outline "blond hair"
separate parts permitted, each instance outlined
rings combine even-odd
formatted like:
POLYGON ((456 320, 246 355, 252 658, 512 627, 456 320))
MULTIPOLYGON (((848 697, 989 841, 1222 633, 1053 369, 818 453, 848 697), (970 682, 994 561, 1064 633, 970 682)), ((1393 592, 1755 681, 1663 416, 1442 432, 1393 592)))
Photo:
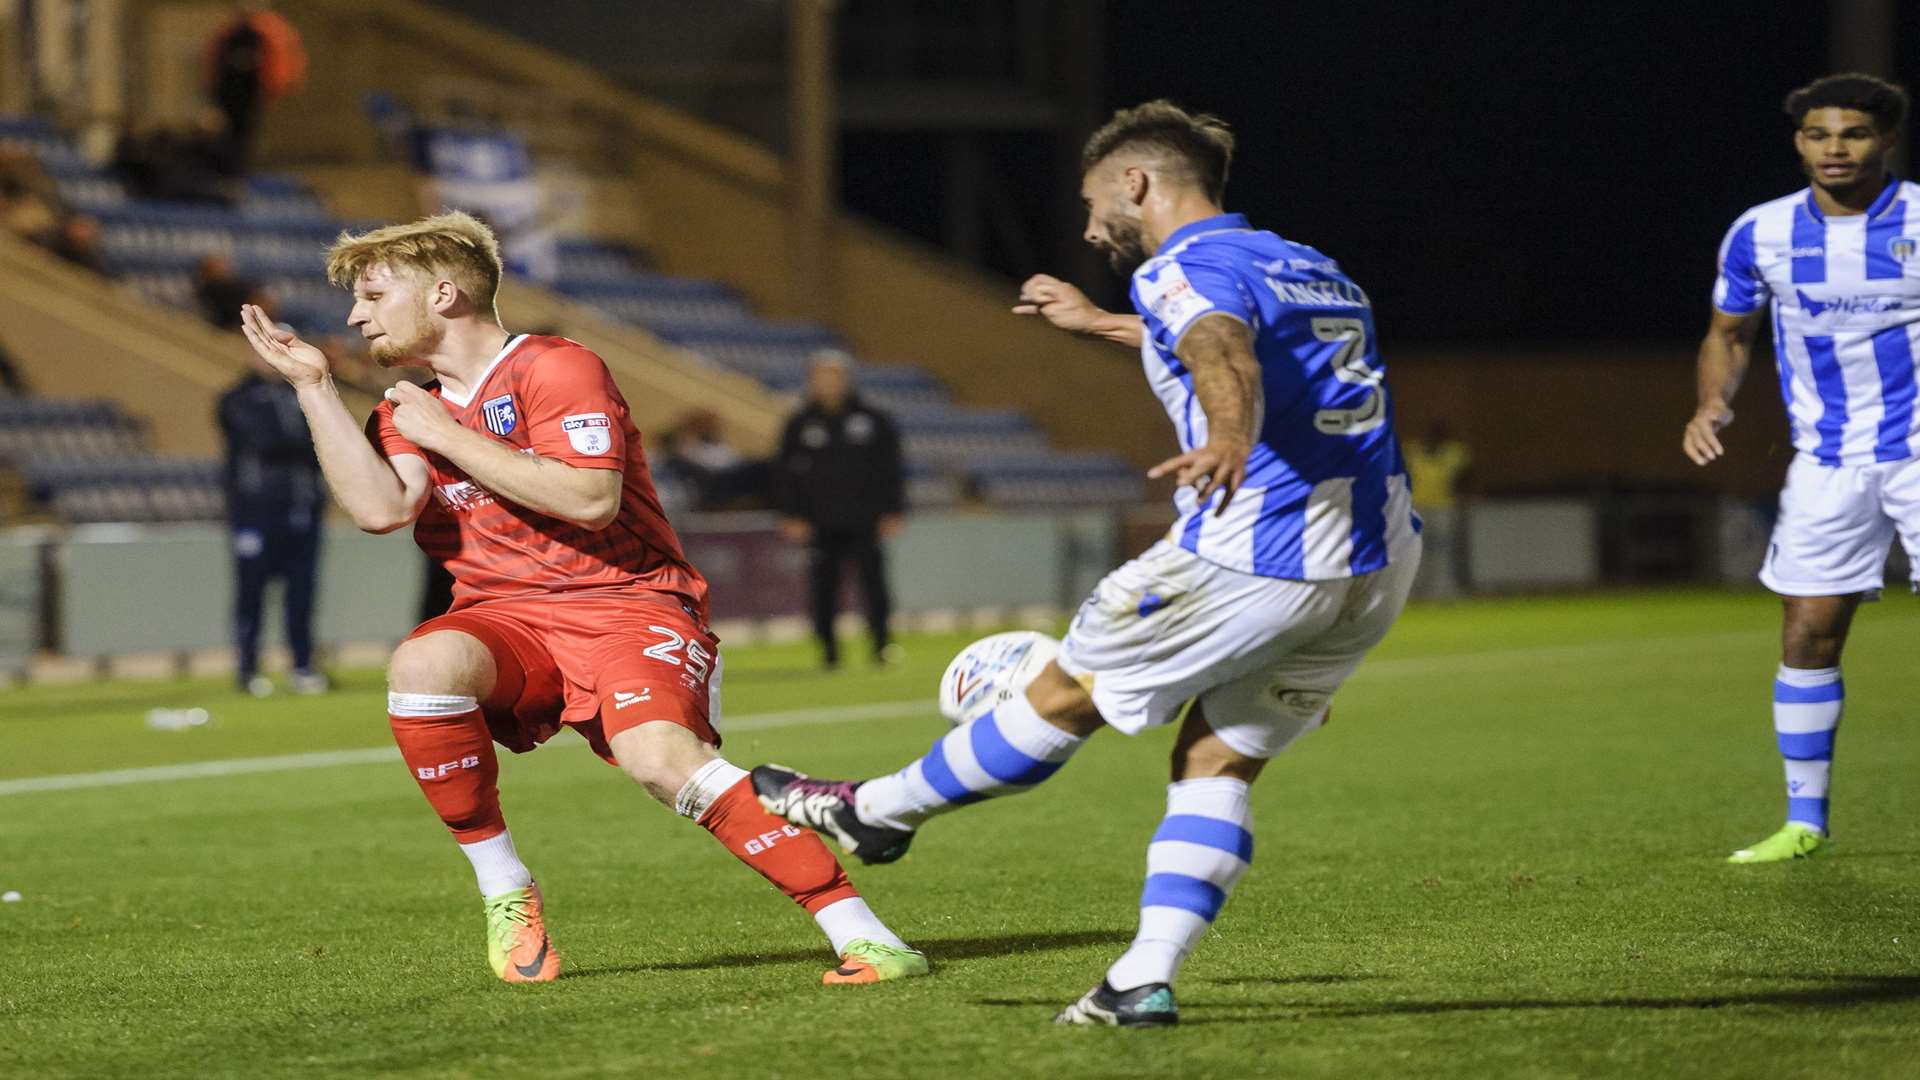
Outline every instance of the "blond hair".
POLYGON ((449 211, 400 225, 393 225, 356 235, 343 232, 328 251, 326 271, 330 283, 351 290, 362 274, 372 266, 383 264, 394 274, 411 271, 435 280, 448 279, 464 293, 477 310, 491 313, 498 320, 495 299, 503 272, 498 240, 492 230, 477 218, 460 211, 449 211))

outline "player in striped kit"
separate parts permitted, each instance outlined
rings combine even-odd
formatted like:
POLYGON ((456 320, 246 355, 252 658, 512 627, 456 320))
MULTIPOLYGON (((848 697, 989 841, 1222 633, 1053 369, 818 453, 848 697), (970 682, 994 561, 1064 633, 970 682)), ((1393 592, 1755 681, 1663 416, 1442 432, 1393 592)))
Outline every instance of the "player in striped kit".
POLYGON ((1829 773, 1844 694, 1839 662, 1852 617, 1861 601, 1878 597, 1891 542, 1897 533, 1917 567, 1920 561, 1920 433, 1915 407, 1920 308, 1920 186, 1889 176, 1887 156, 1897 144, 1908 102, 1904 89, 1870 76, 1848 73, 1822 78, 1788 96, 1785 109, 1797 125, 1793 141, 1812 184, 1804 190, 1751 208, 1734 223, 1721 247, 1710 327, 1698 358, 1699 407, 1683 433, 1683 449, 1694 462, 1705 466, 1725 453, 1716 433, 1734 418, 1729 404, 1747 368, 1750 341, 1770 310, 1777 367, 1797 453, 1787 472, 1778 518, 1760 578, 1784 603, 1783 655, 1774 686, 1774 723, 1788 783, 1787 821, 1778 832, 1730 856, 1733 863, 1766 863, 1809 857, 1827 848, 1829 773))
POLYGON ((870 864, 898 859, 923 821, 963 805, 1028 789, 1050 776, 1096 731, 1108 725, 1130 735, 1181 718, 1165 817, 1150 844, 1137 938, 1097 986, 1058 1015, 1059 1022, 1149 1026, 1178 1019, 1170 983, 1253 857, 1249 787, 1268 759, 1325 720, 1330 697, 1398 617, 1418 565, 1420 542, 1383 382, 1369 299, 1325 254, 1267 232, 1220 208, 1233 139, 1221 121, 1156 101, 1119 113, 1089 140, 1082 158, 1088 241, 1131 277, 1136 316, 1102 312, 1073 287, 1043 274, 1024 283, 1018 312, 1137 349, 1183 451, 1149 474, 1177 476, 1179 519, 1166 538, 1104 579, 1076 616, 1058 658, 1007 703, 962 725, 901 771, 862 783, 817 780, 774 765, 753 770, 763 804, 789 821, 826 832, 870 864))

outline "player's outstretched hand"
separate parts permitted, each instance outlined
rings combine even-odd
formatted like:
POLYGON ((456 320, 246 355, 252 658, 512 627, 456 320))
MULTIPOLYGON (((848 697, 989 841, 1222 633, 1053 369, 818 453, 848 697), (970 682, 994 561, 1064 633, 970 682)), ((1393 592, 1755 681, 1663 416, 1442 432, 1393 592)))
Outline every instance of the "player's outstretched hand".
POLYGON ((464 430, 438 398, 412 382, 402 381, 385 391, 385 398, 394 405, 392 416, 395 428, 402 436, 423 449, 438 451, 443 450, 449 438, 464 430))
POLYGON ((1077 287, 1046 274, 1036 274, 1022 283, 1018 302, 1012 309, 1014 314, 1042 317, 1057 328, 1075 333, 1094 333, 1107 312, 1093 304, 1077 287))
POLYGON ((1246 478, 1246 463, 1250 447, 1244 444, 1210 441, 1208 445, 1187 452, 1163 462, 1148 471, 1147 477, 1154 480, 1173 472, 1179 485, 1193 487, 1202 503, 1217 489, 1223 494, 1215 513, 1217 517, 1223 513, 1246 478))
POLYGON ((1686 426, 1683 435, 1683 451, 1697 465, 1704 466, 1725 455, 1725 450, 1717 435, 1718 431, 1733 421, 1734 413, 1729 407, 1720 403, 1714 403, 1700 408, 1686 426))
POLYGON ((319 384, 327 378, 329 371, 328 359, 320 349, 299 339, 295 334, 274 325, 262 308, 248 303, 241 308, 243 334, 257 354, 291 383, 296 386, 319 384))

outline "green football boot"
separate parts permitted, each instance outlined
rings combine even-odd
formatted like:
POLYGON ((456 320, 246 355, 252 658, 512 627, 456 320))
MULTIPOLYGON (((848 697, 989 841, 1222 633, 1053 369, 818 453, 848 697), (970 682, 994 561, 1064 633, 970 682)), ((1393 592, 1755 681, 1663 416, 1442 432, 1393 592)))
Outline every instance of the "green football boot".
POLYGON ((1807 825, 1790 821, 1774 834, 1750 847, 1738 850, 1728 857, 1727 862, 1734 864, 1754 864, 1778 862, 1809 858, 1825 852, 1831 841, 1821 832, 1807 825))
POLYGON ((547 934, 544 922, 544 900, 537 883, 483 899, 487 923, 489 965, 498 978, 509 983, 548 982, 558 978, 561 968, 560 954, 547 934))
POLYGON ((857 939, 848 943, 839 966, 825 973, 821 981, 826 985, 845 985, 864 984, 930 974, 930 964, 924 953, 911 948, 891 946, 864 939, 857 939))

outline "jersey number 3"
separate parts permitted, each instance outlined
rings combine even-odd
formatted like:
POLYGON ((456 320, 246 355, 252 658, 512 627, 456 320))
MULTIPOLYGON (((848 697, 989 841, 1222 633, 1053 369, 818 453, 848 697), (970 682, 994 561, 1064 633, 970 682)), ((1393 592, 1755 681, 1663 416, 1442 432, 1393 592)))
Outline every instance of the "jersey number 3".
POLYGON ((1367 387, 1369 393, 1356 407, 1318 410, 1314 416, 1315 428, 1323 434, 1353 436, 1365 434, 1382 426, 1386 419, 1386 395, 1381 383, 1385 374, 1367 364, 1367 328, 1363 320, 1347 317, 1315 317, 1309 323, 1317 340, 1338 344, 1331 363, 1332 372, 1339 382, 1367 387))

